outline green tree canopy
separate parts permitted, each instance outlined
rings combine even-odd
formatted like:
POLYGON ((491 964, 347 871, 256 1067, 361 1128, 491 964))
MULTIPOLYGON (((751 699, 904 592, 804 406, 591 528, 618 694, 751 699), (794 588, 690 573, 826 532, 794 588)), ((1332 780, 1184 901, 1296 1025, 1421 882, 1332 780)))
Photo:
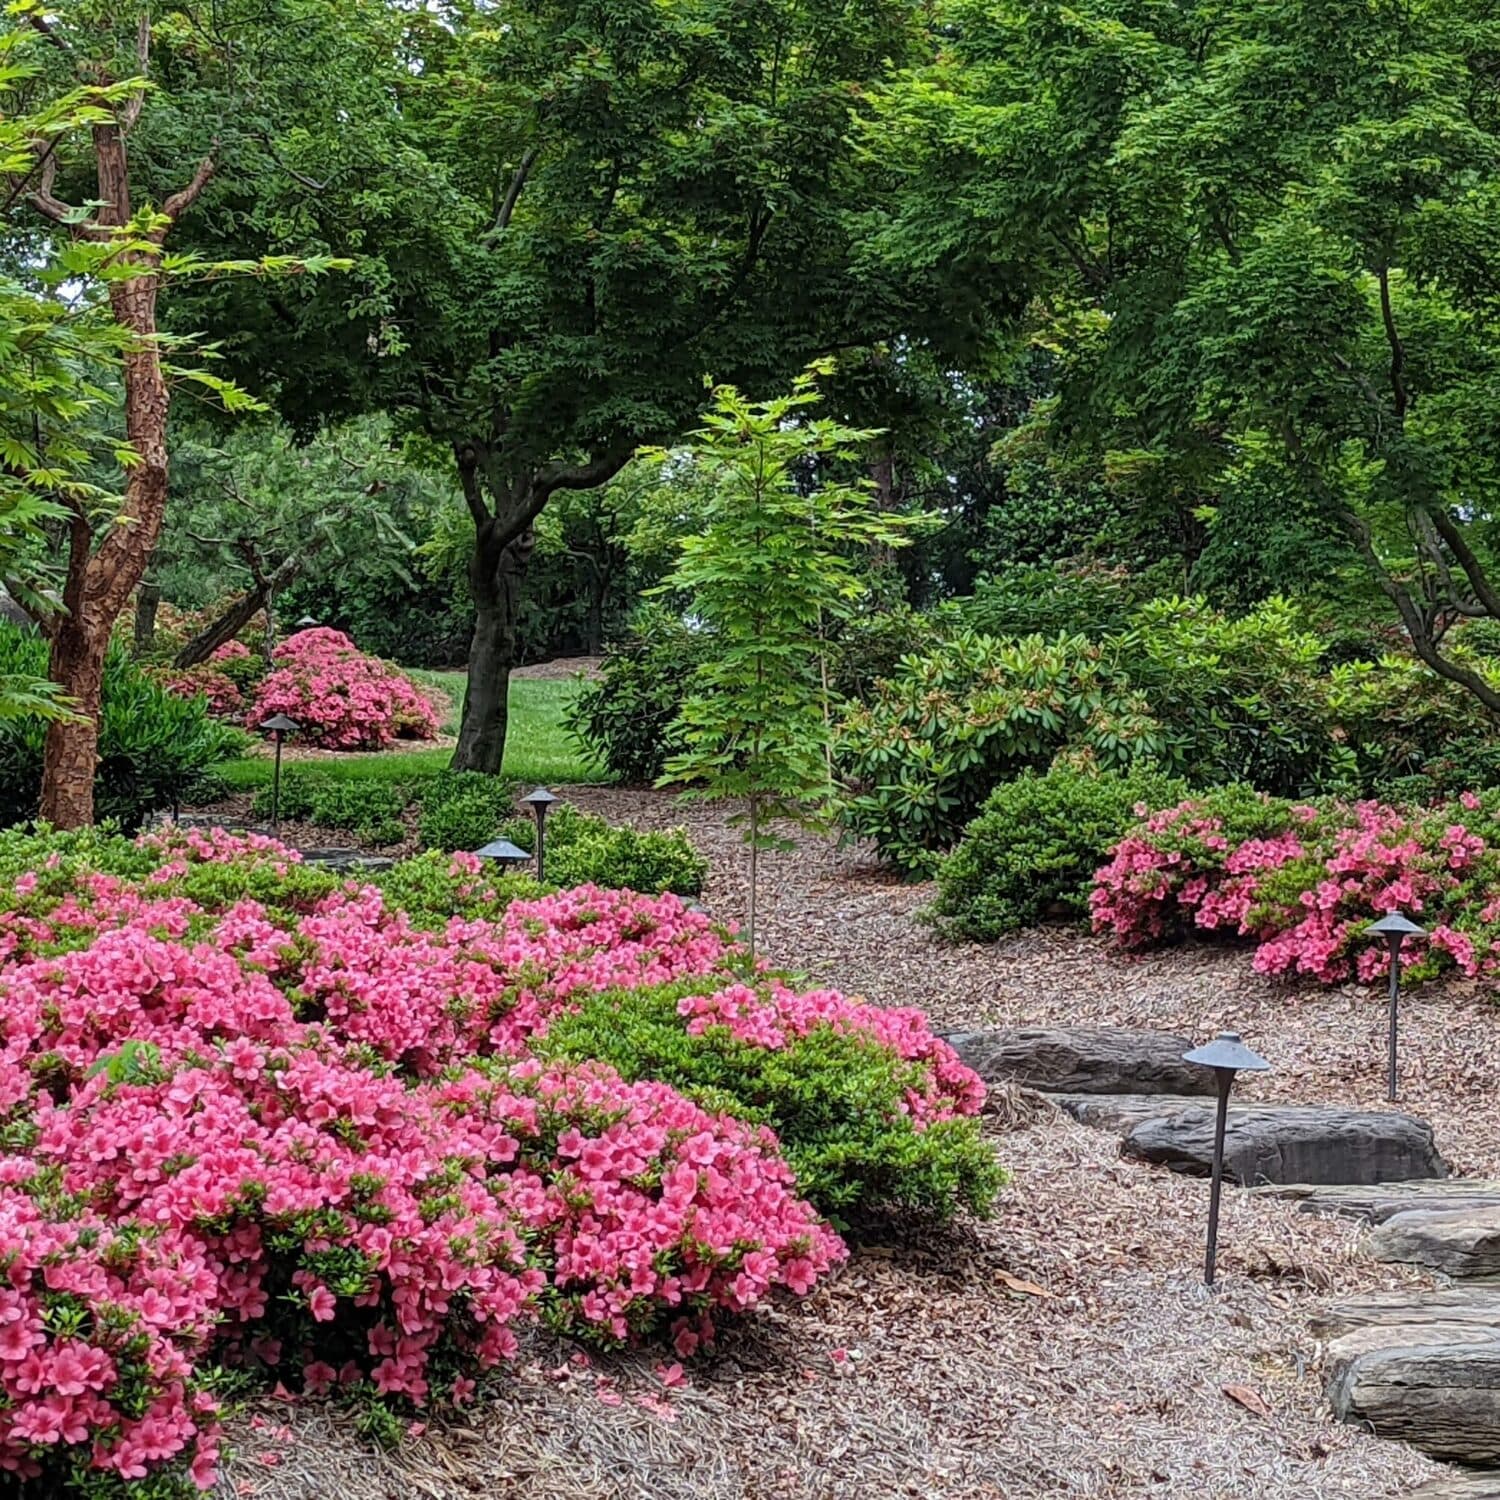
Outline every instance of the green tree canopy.
POLYGON ((1342 0, 1233 0, 1171 8, 1132 0, 1086 0, 1080 5, 953 0, 945 9, 943 55, 886 94, 868 140, 907 178, 904 204, 879 237, 890 263, 985 262, 993 276, 1031 288, 1033 329, 1066 354, 1058 369, 1057 440, 1093 446, 1113 473, 1180 499, 1232 535, 1243 504, 1323 547, 1336 532, 1391 603, 1422 660, 1500 710, 1500 688, 1444 648, 1444 635, 1464 616, 1500 612, 1494 570, 1500 448, 1500 345, 1494 316, 1500 279, 1500 98, 1495 65, 1500 23, 1460 0, 1357 4, 1342 0))
POLYGON ((187 316, 213 325, 238 371, 303 426, 371 407, 396 413, 450 451, 475 533, 469 571, 477 618, 457 765, 496 769, 505 735, 505 688, 534 523, 554 494, 596 486, 618 471, 640 443, 668 441, 692 422, 705 374, 762 389, 787 380, 820 351, 862 349, 898 335, 958 348, 982 343, 995 288, 883 264, 868 252, 872 230, 889 208, 886 168, 851 140, 850 125, 889 70, 924 56, 926 10, 919 4, 780 0, 528 0, 500 11, 461 2, 399 13, 400 36, 358 81, 348 120, 297 137, 296 175, 272 170, 253 198, 222 203, 222 230, 263 250, 322 246, 358 257, 352 285, 255 299, 230 286, 197 301, 187 316))

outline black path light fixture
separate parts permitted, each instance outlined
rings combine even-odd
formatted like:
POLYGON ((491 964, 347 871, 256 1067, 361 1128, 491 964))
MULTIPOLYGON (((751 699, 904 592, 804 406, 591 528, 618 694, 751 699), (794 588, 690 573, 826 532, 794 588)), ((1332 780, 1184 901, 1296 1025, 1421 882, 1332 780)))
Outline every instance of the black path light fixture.
POLYGON ((529 862, 532 856, 512 842, 502 838, 496 838, 475 851, 476 857, 498 865, 506 871, 529 862))
POLYGON ((274 760, 271 811, 271 831, 273 837, 279 837, 280 792, 282 764, 282 749, 285 736, 300 730, 300 724, 286 715, 278 713, 263 721, 259 728, 272 736, 274 747, 274 760))
POLYGON ((317 628, 321 623, 317 620, 309 615, 305 615, 295 622, 294 628, 300 631, 313 628, 317 628))
POLYGON ((1183 1054, 1185 1061, 1214 1069, 1217 1078, 1218 1092, 1204 1277, 1205 1286, 1213 1287, 1215 1280, 1218 1224, 1222 1185, 1224 1149, 1229 1097, 1236 1073, 1240 1071, 1265 1071, 1271 1065, 1245 1044, 1237 1032, 1220 1032, 1213 1041, 1183 1054))
POLYGON ((1390 909, 1384 917, 1371 924, 1367 932, 1386 938, 1389 954, 1388 997, 1388 1079, 1387 1102, 1395 1102, 1397 1098, 1398 1005, 1401 974, 1401 947, 1405 938, 1425 936, 1427 931, 1398 911, 1390 909))
POLYGON ((536 830, 536 845, 535 856, 537 880, 544 881, 544 846, 546 817, 552 805, 561 800, 546 787, 539 786, 520 799, 521 803, 529 807, 534 818, 536 830))

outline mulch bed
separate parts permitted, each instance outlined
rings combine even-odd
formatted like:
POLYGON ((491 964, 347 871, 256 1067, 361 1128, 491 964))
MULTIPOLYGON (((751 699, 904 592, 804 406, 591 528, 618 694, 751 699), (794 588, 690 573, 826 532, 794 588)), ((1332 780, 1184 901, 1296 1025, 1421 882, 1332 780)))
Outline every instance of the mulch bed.
MULTIPOLYGON (((235 1424, 236 1455, 219 1493, 282 1500, 526 1495, 531 1500, 786 1500, 903 1497, 967 1500, 1164 1496, 1243 1500, 1394 1500, 1439 1470, 1417 1454, 1328 1420, 1308 1317, 1322 1301, 1423 1278, 1357 1258, 1358 1225, 1299 1214, 1283 1203, 1227 1194, 1216 1295, 1199 1285, 1206 1185, 1121 1161, 1114 1136, 1078 1125, 1035 1096, 1010 1092, 986 1125, 1013 1177, 992 1220, 942 1230, 892 1224, 862 1226, 850 1265, 802 1302, 781 1306, 726 1334, 715 1357, 689 1365, 686 1386, 662 1387, 660 1353, 576 1359, 577 1350, 538 1340, 463 1421, 421 1427, 392 1451, 371 1451, 345 1415, 323 1406, 266 1401, 235 1424)), ((1174 1027, 1200 1038, 1231 1024, 1276 1065, 1244 1088, 1246 1097, 1383 1106, 1384 1011, 1371 991, 1290 989, 1253 975, 1244 950, 1198 946, 1127 961, 1076 930, 1044 929, 996 946, 945 946, 917 918, 932 889, 895 883, 831 841, 804 835, 792 853, 762 857, 761 946, 778 962, 881 1003, 923 1005, 941 1028, 1056 1022, 1174 1027)), ((1500 1174, 1493 1002, 1474 986, 1418 990, 1403 1011, 1403 1106, 1431 1119, 1456 1171, 1500 1174)), ((744 910, 744 857, 722 811, 678 804, 657 792, 580 787, 565 794, 583 809, 642 826, 685 824, 712 864, 705 905, 724 918, 744 910)))

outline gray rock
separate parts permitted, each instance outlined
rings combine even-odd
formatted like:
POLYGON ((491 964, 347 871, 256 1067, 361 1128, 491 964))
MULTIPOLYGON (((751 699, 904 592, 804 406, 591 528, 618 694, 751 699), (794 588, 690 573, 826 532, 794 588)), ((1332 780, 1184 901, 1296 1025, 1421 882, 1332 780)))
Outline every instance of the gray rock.
POLYGON ((1430 1481, 1410 1493, 1408 1500, 1500 1500, 1500 1471, 1486 1470, 1457 1471, 1430 1481))
POLYGON ((1459 1278, 1500 1276, 1500 1206, 1445 1211, 1416 1209, 1395 1214, 1377 1226, 1365 1238, 1363 1249, 1375 1259, 1415 1264, 1459 1278))
MULTIPOLYGON (((1225 1174, 1236 1183, 1375 1184, 1406 1179, 1446 1177, 1449 1169, 1436 1150, 1430 1125, 1399 1112, 1321 1108, 1253 1106, 1230 1111, 1225 1140, 1225 1174)), ((1141 1120, 1126 1134, 1121 1148, 1124 1155, 1201 1176, 1212 1169, 1214 1109, 1197 1107, 1141 1120)))
POLYGON ((1500 1180, 1452 1178, 1369 1185, 1323 1185, 1296 1184, 1263 1186, 1252 1190, 1258 1194, 1293 1201, 1301 1211, 1358 1218, 1378 1224, 1401 1212, 1420 1208, 1444 1211, 1500 1207, 1500 1180))
POLYGON ((1013 1079, 1022 1085, 1051 1092, 1086 1094, 1146 1094, 1201 1095, 1215 1091, 1213 1072, 1183 1061, 1182 1054, 1193 1046, 1190 1039, 1168 1033, 1128 1028, 1060 1028, 1007 1028, 954 1034, 947 1037, 963 1061, 989 1083, 1013 1079))
POLYGON ((1185 1109, 1200 1109, 1204 1107, 1202 1099, 1189 1096, 1154 1094, 1050 1094, 1052 1102, 1083 1124, 1124 1134, 1144 1119, 1174 1114, 1185 1109))
POLYGON ((1454 1323, 1436 1323, 1420 1326, 1365 1326, 1334 1341, 1328 1351, 1328 1398, 1339 1420, 1364 1424, 1380 1437, 1408 1442, 1433 1458, 1476 1465, 1500 1463, 1500 1331, 1454 1323))
POLYGON ((1328 1340, 1340 1338, 1358 1329, 1370 1327, 1401 1327, 1418 1329, 1435 1324, 1462 1324, 1500 1331, 1500 1283, 1472 1282, 1428 1291, 1408 1290, 1376 1293, 1331 1305, 1313 1317, 1310 1326, 1315 1336, 1328 1340))

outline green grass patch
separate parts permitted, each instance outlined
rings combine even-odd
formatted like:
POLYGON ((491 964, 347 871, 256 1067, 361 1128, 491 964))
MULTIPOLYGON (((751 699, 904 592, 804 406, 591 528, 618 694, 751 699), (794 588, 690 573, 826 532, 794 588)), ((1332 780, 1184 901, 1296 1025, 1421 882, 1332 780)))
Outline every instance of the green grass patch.
MULTIPOLYGON (((604 782, 608 775, 568 733, 564 725, 564 714, 582 687, 575 679, 519 679, 511 681, 509 693, 510 720, 503 774, 519 782, 564 785, 604 782)), ((315 762, 320 776, 353 781, 403 782, 430 776, 448 768, 452 751, 447 748, 417 751, 390 751, 321 757, 315 762)), ((230 761, 220 768, 224 782, 233 790, 255 789, 270 781, 272 762, 268 755, 230 761)), ((452 703, 444 733, 455 733, 461 708, 464 684, 463 673, 412 671, 410 675, 449 694, 452 703)))

